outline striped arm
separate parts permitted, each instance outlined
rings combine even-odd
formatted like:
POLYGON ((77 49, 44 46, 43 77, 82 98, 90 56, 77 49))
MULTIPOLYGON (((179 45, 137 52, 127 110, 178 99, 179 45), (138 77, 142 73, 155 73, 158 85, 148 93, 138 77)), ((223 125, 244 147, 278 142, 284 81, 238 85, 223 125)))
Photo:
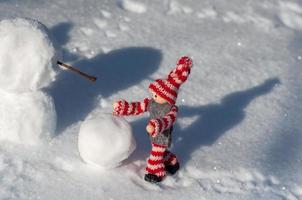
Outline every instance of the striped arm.
POLYGON ((142 102, 128 102, 124 100, 117 101, 118 105, 116 108, 114 108, 113 114, 116 115, 120 116, 123 115, 129 116, 132 115, 138 115, 142 113, 147 111, 148 105, 150 101, 150 99, 149 98, 145 98, 142 102))
POLYGON ((154 137, 161 133, 165 130, 169 129, 176 121, 178 109, 176 106, 173 106, 171 110, 162 118, 152 119, 150 120, 149 124, 154 127, 154 131, 150 135, 154 137))

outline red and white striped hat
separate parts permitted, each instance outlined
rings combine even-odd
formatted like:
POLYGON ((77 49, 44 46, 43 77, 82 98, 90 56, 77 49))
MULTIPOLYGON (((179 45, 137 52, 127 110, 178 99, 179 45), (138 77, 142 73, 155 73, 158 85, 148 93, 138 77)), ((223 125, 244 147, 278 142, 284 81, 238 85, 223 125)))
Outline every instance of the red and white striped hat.
POLYGON ((187 80, 188 76, 190 73, 191 68, 193 65, 192 59, 186 56, 182 56, 178 61, 175 69, 170 72, 167 78, 168 79, 158 79, 154 82, 150 84, 149 89, 164 99, 168 101, 169 104, 173 105, 175 104, 178 93, 178 91, 181 85, 182 84, 187 80))

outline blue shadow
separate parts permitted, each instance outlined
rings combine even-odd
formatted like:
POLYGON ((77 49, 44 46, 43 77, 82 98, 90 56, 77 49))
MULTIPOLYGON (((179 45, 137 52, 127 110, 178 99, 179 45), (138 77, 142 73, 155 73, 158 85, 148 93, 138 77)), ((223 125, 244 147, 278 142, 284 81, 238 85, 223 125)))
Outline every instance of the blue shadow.
POLYGON ((281 83, 277 77, 266 81, 262 84, 249 89, 232 93, 226 96, 222 99, 220 104, 213 104, 202 106, 180 106, 180 112, 179 117, 189 117, 198 116, 197 120, 187 128, 180 130, 180 128, 176 127, 174 138, 181 138, 178 143, 175 144, 174 148, 184 165, 191 157, 191 154, 200 147, 205 145, 209 146, 216 142, 220 136, 221 136, 229 130, 233 128, 244 120, 245 116, 245 108, 256 98, 271 92, 275 85, 281 83))
POLYGON ((84 119, 96 105, 96 98, 100 95, 105 98, 119 91, 139 83, 157 70, 163 57, 160 51, 156 49, 148 47, 130 47, 112 51, 106 54, 100 54, 90 59, 84 59, 74 63, 74 66, 87 73, 98 77, 97 81, 93 83, 75 74, 68 71, 61 72, 52 86, 47 90, 54 99, 58 117, 57 132, 61 132, 70 125, 84 119))
POLYGON ((58 49, 61 53, 64 60, 65 61, 71 61, 75 60, 79 58, 79 56, 67 50, 64 46, 65 45, 69 42, 70 38, 70 32, 72 29, 74 25, 70 22, 62 22, 58 24, 57 24, 49 29, 50 34, 52 38, 54 38, 58 47, 57 47, 58 49))

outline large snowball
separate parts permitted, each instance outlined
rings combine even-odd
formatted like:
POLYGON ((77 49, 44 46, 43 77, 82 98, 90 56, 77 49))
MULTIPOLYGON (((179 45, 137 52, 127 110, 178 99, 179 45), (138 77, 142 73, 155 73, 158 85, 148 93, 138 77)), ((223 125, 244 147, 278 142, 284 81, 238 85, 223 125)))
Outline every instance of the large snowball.
POLYGON ((132 129, 130 125, 127 121, 122 118, 113 116, 112 114, 98 114, 84 121, 80 129, 78 141, 78 146, 80 154, 82 158, 85 162, 105 168, 112 168, 117 166, 133 152, 136 146, 136 144, 132 134, 132 129))
POLYGON ((26 93, 17 94, 0 91, 0 140, 7 140, 18 143, 27 144, 37 144, 46 139, 51 137, 54 134, 56 126, 56 114, 54 104, 52 98, 48 96, 42 92, 38 92, 26 93))
POLYGON ((54 46, 48 36, 46 27, 37 21, 26 19, 15 19, 11 20, 4 20, 0 22, 0 89, 12 92, 24 92, 35 91, 49 85, 50 82, 54 80, 55 76, 55 71, 53 68, 56 58, 56 52, 54 46))

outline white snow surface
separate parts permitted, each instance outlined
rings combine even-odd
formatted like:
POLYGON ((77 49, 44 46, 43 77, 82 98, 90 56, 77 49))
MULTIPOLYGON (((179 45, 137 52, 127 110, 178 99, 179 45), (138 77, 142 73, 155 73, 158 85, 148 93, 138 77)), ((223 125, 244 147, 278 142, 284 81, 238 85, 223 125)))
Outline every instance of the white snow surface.
POLYGON ((0 91, 0 138, 1 140, 10 141, 16 143, 33 145, 40 144, 44 142, 47 142, 54 136, 56 127, 56 113, 53 100, 52 98, 42 92, 22 93, 18 94, 10 93, 4 91, 0 91))
POLYGON ((146 12, 146 8, 144 4, 137 2, 139 1, 127 0, 119 0, 117 1, 121 8, 127 11, 137 13, 142 13, 146 12))
POLYGON ((37 21, 28 19, 19 18, 13 19, 2 20, 0 23, 0 73, 0 88, 6 91, 15 92, 15 93, 36 91, 49 85, 55 78, 56 73, 53 68, 54 61, 56 60, 56 51, 46 31, 47 31, 46 27, 37 21))
POLYGON ((135 150, 136 145, 135 140, 133 137, 131 125, 124 119, 120 117, 113 116, 112 114, 98 113, 90 117, 82 123, 79 133, 78 140, 78 146, 80 155, 85 162, 105 169, 112 168, 116 167, 120 165, 122 161, 129 157, 131 153, 135 150))
MULTIPOLYGON (((68 71, 61 71, 56 80, 44 91, 53 98, 57 111, 58 125, 55 133, 56 137, 42 145, 30 146, 3 141, 0 142, 0 199, 36 199, 51 200, 72 199, 76 200, 89 199, 102 199, 129 200, 138 199, 231 200, 302 200, 302 135, 302 103, 301 75, 302 49, 301 15, 302 5, 300 0, 231 0, 227 1, 209 0, 176 0, 130 1, 144 6, 145 12, 137 12, 128 10, 117 1, 101 0, 85 0, 85 7, 82 0, 0 0, 0 20, 20 17, 27 17, 35 19, 45 24, 60 46, 63 53, 64 61, 98 77, 98 82, 92 83, 68 71), (147 88, 152 80, 166 76, 181 55, 192 55, 194 62, 194 67, 187 82, 181 88, 178 98, 179 114, 174 130, 172 151, 176 153, 180 161, 181 169, 176 175, 167 177, 161 184, 156 185, 147 183, 143 180, 145 164, 150 150, 150 143, 145 130, 147 115, 128 118, 138 145, 132 155, 117 168, 106 170, 89 165, 82 161, 78 148, 78 134, 83 121, 94 112, 111 113, 113 101, 121 98, 134 101, 140 100, 149 95, 147 88)), ((7 52, 10 57, 16 52, 7 52)))

